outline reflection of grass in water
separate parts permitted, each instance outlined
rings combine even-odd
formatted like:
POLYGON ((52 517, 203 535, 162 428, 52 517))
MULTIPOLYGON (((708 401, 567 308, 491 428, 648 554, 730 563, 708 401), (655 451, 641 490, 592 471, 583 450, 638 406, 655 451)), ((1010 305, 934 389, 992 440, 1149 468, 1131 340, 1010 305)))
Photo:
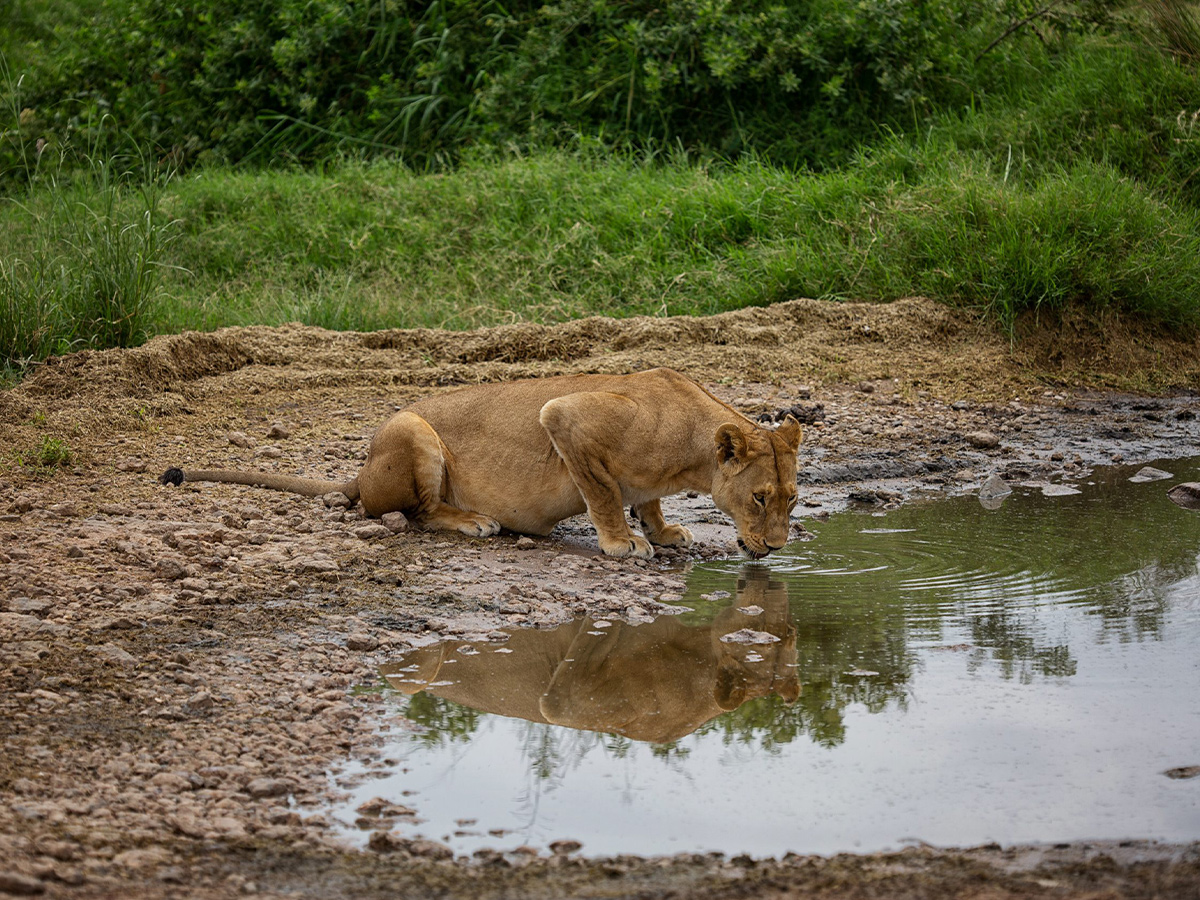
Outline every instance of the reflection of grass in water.
POLYGON ((477 729, 483 714, 473 709, 432 695, 422 690, 409 698, 403 714, 411 721, 422 726, 422 730, 413 734, 411 740, 424 748, 435 748, 458 742, 468 742, 477 729))

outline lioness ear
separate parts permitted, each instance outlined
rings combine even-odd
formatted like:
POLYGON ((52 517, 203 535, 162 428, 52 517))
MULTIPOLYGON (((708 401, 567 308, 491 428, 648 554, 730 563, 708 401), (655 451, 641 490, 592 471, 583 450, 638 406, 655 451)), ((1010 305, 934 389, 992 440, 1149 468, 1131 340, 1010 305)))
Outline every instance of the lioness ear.
POLYGON ((746 437, 736 425, 727 422, 718 428, 715 438, 718 460, 723 465, 738 460, 744 460, 747 454, 747 444, 746 437))
POLYGON ((784 422, 777 428, 775 433, 781 437, 790 448, 791 450, 796 451, 803 439, 803 430, 798 420, 789 414, 785 418, 784 422))

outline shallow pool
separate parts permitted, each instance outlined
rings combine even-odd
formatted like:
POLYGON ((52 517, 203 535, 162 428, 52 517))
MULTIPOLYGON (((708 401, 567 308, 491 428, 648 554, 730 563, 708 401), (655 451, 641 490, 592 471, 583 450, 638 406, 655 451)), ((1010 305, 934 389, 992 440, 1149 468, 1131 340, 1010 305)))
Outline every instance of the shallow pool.
POLYGON ((1200 764, 1200 514, 1172 505, 1164 490, 1182 481, 1200 481, 1200 458, 1158 463, 1173 479, 1131 484, 1134 468, 1099 471, 1075 485, 1081 493, 1048 497, 1037 484, 1018 488, 998 509, 986 510, 974 496, 915 503, 888 512, 851 511, 808 525, 815 535, 760 564, 721 563, 697 568, 679 614, 640 626, 588 618, 550 631, 517 631, 505 644, 453 642, 408 653, 383 669, 405 719, 386 755, 398 761, 388 776, 359 784, 337 813, 353 836, 357 806, 383 796, 417 811, 397 823, 399 833, 446 841, 459 853, 577 839, 593 855, 717 850, 765 855, 879 850, 918 840, 938 845, 1121 838, 1200 839, 1200 777, 1174 778, 1164 772, 1200 764))

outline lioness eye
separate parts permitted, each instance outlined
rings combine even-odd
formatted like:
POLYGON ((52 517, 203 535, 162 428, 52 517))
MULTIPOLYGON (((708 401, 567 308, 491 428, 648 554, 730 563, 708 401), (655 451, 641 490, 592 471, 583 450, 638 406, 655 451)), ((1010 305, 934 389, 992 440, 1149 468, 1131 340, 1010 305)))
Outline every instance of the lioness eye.
POLYGON ((754 493, 754 501, 760 505, 765 505, 765 495, 761 493, 754 493))

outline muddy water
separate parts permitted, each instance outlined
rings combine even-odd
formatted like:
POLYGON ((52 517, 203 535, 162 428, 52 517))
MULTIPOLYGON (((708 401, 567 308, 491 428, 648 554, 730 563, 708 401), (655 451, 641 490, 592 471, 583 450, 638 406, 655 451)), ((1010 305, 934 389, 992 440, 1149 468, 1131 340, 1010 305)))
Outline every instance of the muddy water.
POLYGON ((1071 493, 1019 485, 998 509, 988 510, 973 496, 911 504, 889 511, 855 510, 809 525, 816 538, 794 544, 764 564, 718 563, 696 570, 679 614, 642 626, 588 618, 553 630, 515 632, 505 642, 443 644, 414 651, 382 668, 394 708, 388 766, 354 782, 337 814, 357 842, 385 823, 353 812, 363 802, 379 796, 416 811, 387 821, 399 834, 447 841, 458 853, 576 839, 588 855, 720 850, 758 855, 894 848, 910 840, 942 845, 1121 838, 1200 839, 1200 778, 1170 778, 1165 771, 1200 764, 1200 514, 1173 506, 1164 489, 1182 481, 1200 481, 1200 458, 1159 463, 1174 479, 1131 484, 1134 468, 1095 471, 1071 493))

